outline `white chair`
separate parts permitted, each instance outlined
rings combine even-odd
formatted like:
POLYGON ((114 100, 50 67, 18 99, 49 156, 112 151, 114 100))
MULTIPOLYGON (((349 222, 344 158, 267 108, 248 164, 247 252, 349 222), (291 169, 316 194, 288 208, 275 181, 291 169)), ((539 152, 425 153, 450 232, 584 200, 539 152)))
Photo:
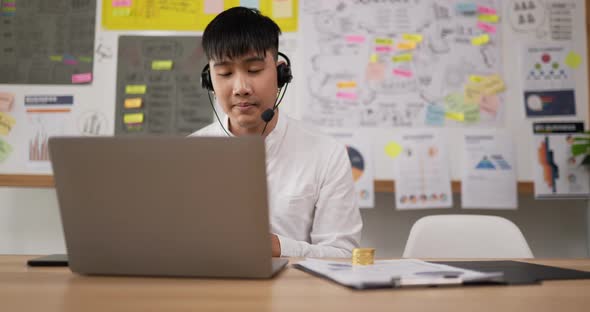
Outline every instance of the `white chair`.
POLYGON ((533 258, 532 252, 523 234, 515 224, 507 219, 496 216, 474 215, 435 215, 424 217, 415 222, 411 229, 403 254, 403 258, 533 258))

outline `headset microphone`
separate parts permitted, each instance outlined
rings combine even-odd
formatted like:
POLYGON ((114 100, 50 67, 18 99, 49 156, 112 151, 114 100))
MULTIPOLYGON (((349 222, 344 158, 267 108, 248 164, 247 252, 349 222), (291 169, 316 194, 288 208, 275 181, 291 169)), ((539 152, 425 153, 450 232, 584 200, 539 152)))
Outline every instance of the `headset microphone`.
POLYGON ((261 119, 267 123, 271 121, 274 116, 275 113, 274 110, 269 108, 270 109, 266 109, 261 115, 261 119))

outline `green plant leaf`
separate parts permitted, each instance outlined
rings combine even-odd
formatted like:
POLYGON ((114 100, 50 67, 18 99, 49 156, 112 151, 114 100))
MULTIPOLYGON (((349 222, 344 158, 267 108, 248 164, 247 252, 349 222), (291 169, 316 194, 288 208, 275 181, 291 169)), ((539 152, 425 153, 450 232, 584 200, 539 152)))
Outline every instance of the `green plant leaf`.
POLYGON ((590 144, 573 144, 571 148, 572 153, 575 157, 576 156, 588 153, 588 152, 590 148, 590 144))

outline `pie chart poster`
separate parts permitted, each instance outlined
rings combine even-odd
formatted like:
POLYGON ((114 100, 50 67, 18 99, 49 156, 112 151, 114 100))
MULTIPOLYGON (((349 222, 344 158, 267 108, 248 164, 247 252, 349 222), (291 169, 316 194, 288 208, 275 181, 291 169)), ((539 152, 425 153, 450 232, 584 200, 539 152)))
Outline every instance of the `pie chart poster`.
POLYGON ((357 141, 355 142, 345 142, 352 169, 353 178, 357 192, 358 192, 359 204, 361 208, 374 208, 374 182, 373 163, 370 144, 357 141))

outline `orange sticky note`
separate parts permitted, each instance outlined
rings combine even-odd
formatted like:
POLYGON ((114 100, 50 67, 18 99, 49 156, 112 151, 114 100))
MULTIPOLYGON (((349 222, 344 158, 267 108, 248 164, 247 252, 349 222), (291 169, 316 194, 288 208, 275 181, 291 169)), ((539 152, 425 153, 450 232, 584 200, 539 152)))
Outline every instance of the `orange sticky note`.
POLYGON ((416 42, 414 41, 404 41, 406 42, 402 42, 398 43, 397 48, 399 50, 412 50, 416 48, 416 42))
POLYGON ((353 88, 357 86, 357 83, 354 81, 340 81, 342 82, 338 82, 337 85, 338 88, 353 88))
POLYGON ((142 98, 127 98, 129 99, 125 99, 124 106, 124 107, 128 109, 135 108, 141 108, 142 106, 142 98))

